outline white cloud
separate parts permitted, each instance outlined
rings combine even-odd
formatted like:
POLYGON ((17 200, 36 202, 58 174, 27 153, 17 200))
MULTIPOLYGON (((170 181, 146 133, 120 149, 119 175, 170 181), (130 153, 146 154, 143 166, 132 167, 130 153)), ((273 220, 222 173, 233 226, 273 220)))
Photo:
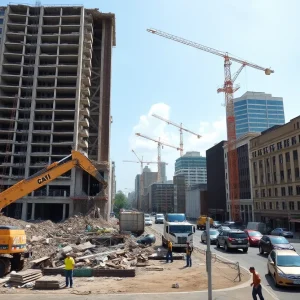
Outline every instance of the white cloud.
MULTIPOLYGON (((170 112, 171 110, 170 106, 164 103, 158 103, 151 106, 149 112, 145 115, 140 116, 138 124, 133 128, 132 133, 129 139, 130 149, 134 149, 139 157, 143 157, 144 161, 157 161, 157 143, 135 135, 135 133, 140 133, 151 138, 158 140, 160 136, 162 142, 178 147, 180 142, 179 131, 177 128, 155 118, 151 115, 154 113, 166 119, 172 119, 170 112)), ((201 138, 199 139, 195 136, 184 132, 184 152, 189 151, 199 151, 203 157, 206 155, 206 150, 222 140, 226 139, 226 121, 225 117, 219 117, 215 122, 200 122, 198 129, 193 131, 200 134, 201 138)), ((168 180, 171 180, 174 173, 174 167, 175 161, 181 154, 175 149, 165 146, 162 150, 162 161, 168 162, 167 171, 168 180)), ((151 165, 150 168, 154 171, 158 170, 156 165, 151 165)))

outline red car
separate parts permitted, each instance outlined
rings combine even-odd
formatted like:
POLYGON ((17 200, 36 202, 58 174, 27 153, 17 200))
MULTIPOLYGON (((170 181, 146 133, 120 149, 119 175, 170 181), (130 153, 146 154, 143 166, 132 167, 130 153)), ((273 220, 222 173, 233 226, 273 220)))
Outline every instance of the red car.
POLYGON ((253 230, 249 230, 247 229, 243 231, 247 234, 250 246, 258 246, 259 244, 259 242, 263 235, 258 231, 253 230))

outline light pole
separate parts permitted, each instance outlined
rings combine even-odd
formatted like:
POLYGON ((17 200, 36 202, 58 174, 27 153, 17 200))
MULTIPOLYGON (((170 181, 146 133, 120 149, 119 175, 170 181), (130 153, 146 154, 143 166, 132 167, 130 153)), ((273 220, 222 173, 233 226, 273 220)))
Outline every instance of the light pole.
POLYGON ((208 216, 206 219, 206 241, 207 245, 206 256, 206 267, 208 278, 208 300, 212 300, 212 274, 211 263, 211 259, 210 240, 210 219, 208 216))

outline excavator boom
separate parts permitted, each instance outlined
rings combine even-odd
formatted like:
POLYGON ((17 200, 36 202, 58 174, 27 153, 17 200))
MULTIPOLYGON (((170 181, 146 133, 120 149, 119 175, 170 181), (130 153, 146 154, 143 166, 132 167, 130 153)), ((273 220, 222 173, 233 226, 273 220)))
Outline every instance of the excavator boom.
POLYGON ((28 178, 21 181, 12 186, 1 193, 0 194, 0 210, 12 203, 27 195, 33 191, 49 183, 73 168, 73 167, 78 166, 84 170, 99 181, 102 185, 102 189, 105 189, 107 187, 107 183, 90 160, 88 158, 78 151, 73 150, 72 154, 57 162, 51 164, 28 178))

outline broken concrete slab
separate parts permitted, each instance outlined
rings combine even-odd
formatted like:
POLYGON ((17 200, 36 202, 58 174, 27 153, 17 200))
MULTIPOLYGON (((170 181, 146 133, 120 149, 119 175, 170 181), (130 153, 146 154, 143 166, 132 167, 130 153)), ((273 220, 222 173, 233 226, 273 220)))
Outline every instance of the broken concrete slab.
POLYGON ((65 254, 72 252, 73 250, 71 246, 65 246, 67 247, 62 248, 62 252, 65 254))

